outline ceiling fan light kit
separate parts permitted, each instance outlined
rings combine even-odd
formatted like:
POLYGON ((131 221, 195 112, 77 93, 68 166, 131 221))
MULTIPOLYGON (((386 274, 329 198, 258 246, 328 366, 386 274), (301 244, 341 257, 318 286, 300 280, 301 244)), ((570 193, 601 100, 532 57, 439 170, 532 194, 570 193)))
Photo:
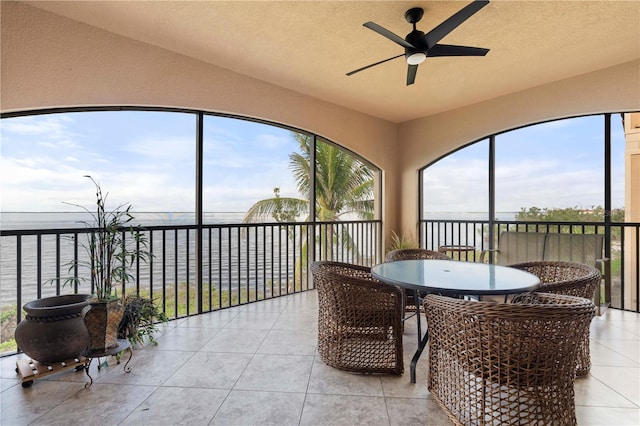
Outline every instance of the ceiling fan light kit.
POLYGON ((409 65, 417 65, 425 61, 426 59, 426 54, 422 52, 414 52, 416 53, 407 54, 406 56, 406 60, 409 65))
POLYGON ((401 46, 405 48, 405 53, 374 63, 345 74, 350 76, 364 70, 400 57, 404 55, 408 65, 407 74, 407 86, 414 84, 417 71, 417 67, 429 57, 460 56, 485 56, 490 49, 464 46, 437 44, 440 40, 489 3, 489 0, 475 0, 427 33, 417 30, 416 23, 420 21, 424 13, 423 8, 412 8, 406 11, 405 16, 406 21, 413 25, 413 29, 404 39, 375 23, 370 21, 362 25, 366 27, 401 46))

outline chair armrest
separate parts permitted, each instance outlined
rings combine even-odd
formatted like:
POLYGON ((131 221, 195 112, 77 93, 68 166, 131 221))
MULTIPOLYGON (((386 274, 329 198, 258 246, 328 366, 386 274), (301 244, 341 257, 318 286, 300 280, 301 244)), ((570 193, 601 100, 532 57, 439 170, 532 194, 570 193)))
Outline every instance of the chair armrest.
POLYGON ((481 253, 479 261, 481 263, 485 263, 485 258, 487 253, 492 252, 497 253, 500 251, 497 249, 486 249, 481 252, 481 253))

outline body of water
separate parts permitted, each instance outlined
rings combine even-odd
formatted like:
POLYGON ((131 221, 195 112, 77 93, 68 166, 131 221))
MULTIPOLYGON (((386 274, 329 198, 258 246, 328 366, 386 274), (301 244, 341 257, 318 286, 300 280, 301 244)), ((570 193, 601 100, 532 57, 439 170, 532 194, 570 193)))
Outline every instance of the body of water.
MULTIPOLYGON (((241 228, 235 225, 243 223, 244 212, 210 212, 203 215, 204 224, 213 225, 228 224, 228 227, 205 229, 203 237, 203 280, 221 288, 236 288, 285 281, 293 276, 296 260, 302 256, 300 247, 303 243, 302 227, 295 226, 295 242, 290 232, 283 228, 258 225, 248 228, 241 228)), ((73 258, 74 243, 69 237, 73 234, 67 234, 56 240, 56 235, 41 235, 39 250, 37 236, 23 236, 20 240, 21 249, 18 253, 16 236, 3 236, 0 240, 0 304, 5 305, 16 300, 17 281, 21 281, 22 301, 36 298, 39 287, 43 297, 56 294, 56 287, 50 280, 69 275, 65 264, 73 258), (41 266, 40 279, 37 270, 39 253, 41 266), (18 255, 22 267, 17 271, 18 255)), ((141 287, 149 286, 150 281, 155 288, 164 282, 168 284, 195 282, 195 230, 182 229, 178 230, 148 232, 147 239, 152 240, 152 250, 155 256, 151 264, 142 264, 136 274, 141 287)), ((85 229, 85 223, 93 224, 92 218, 87 212, 13 213, 3 212, 0 216, 0 228, 4 230, 85 229)), ((191 212, 134 212, 135 219, 133 224, 144 227, 159 226, 182 226, 195 224, 195 214, 191 212)), ((424 216, 430 219, 486 220, 487 213, 429 213, 424 216)), ((441 234, 448 236, 436 245, 449 244, 448 238, 456 238, 457 227, 451 232, 441 234)), ((513 220, 515 213, 501 213, 498 219, 513 220)), ((90 292, 89 281, 80 286, 80 291, 90 292)), ((365 237, 362 241, 368 241, 370 231, 364 230, 365 237)), ((78 235, 79 241, 86 241, 84 233, 78 235)), ((83 249, 79 247, 79 259, 83 257, 83 249)), ((64 288, 63 293, 72 291, 64 288)))
MULTIPOLYGON (((483 220, 487 221, 489 218, 488 212, 424 212, 423 216, 425 220, 483 220)), ((496 212, 496 220, 510 221, 515 219, 518 212, 496 212)))
MULTIPOLYGON (((204 223, 211 225, 229 224, 229 227, 206 229, 203 236, 203 244, 205 280, 223 288, 239 288, 255 283, 285 279, 291 275, 295 266, 294 256, 299 255, 294 244, 286 244, 289 238, 287 230, 276 227, 264 227, 241 228, 235 225, 242 223, 244 213, 238 212, 224 213, 217 212, 204 214, 204 223)), ((54 235, 42 235, 39 242, 35 235, 20 236, 20 249, 18 254, 18 238, 14 236, 3 236, 0 240, 0 304, 5 305, 16 300, 17 282, 21 282, 22 300, 36 299, 39 287, 43 297, 56 294, 56 284, 50 280, 71 275, 66 264, 74 258, 74 243, 71 232, 58 238, 54 235), (41 268, 39 280, 37 268, 39 262, 41 268)), ((146 231, 154 257, 151 263, 144 264, 134 273, 136 280, 127 285, 147 287, 151 284, 157 289, 164 283, 171 285, 178 283, 194 282, 196 276, 195 251, 196 234, 194 229, 146 231)), ((89 213, 2 213, 0 227, 4 230, 85 229, 85 222, 91 226, 93 221, 89 213)), ((182 226, 194 224, 194 213, 135 213, 135 224, 143 227, 160 226, 182 226)), ((80 284, 80 291, 90 292, 90 280, 80 284)), ((83 248, 78 246, 78 256, 79 260, 88 259, 83 248)), ((80 268, 79 275, 89 278, 88 268, 80 268)), ((78 242, 86 242, 86 234, 78 234, 78 242)), ((63 294, 73 290, 63 288, 63 294)))
MULTIPOLYGON (((307 233, 312 230, 304 225, 256 224, 249 226, 242 221, 244 213, 236 212, 226 213, 205 213, 202 246, 196 249, 196 231, 185 227, 194 224, 194 213, 135 213, 135 224, 146 228, 145 235, 154 256, 151 262, 133 268, 134 280, 127 284, 128 289, 139 287, 143 289, 152 287, 155 295, 164 285, 171 287, 196 283, 196 250, 202 253, 202 282, 220 290, 237 291, 249 288, 262 292, 267 288, 291 287, 297 277, 296 268, 304 256, 312 251, 302 250, 313 237, 307 233), (151 230, 150 227, 177 227, 151 230)), ((38 298, 39 290, 42 298, 56 294, 56 277, 70 277, 75 271, 69 271, 68 264, 75 258, 87 262, 88 258, 81 243, 86 243, 87 234, 78 231, 76 245, 73 232, 65 233, 66 229, 84 230, 86 222, 92 225, 93 221, 88 213, 2 213, 2 230, 40 230, 51 229, 62 230, 57 234, 27 235, 7 235, 0 237, 0 305, 15 303, 19 286, 22 302, 38 298)), ((349 223, 341 222, 334 225, 319 225, 316 229, 317 236, 333 235, 336 241, 352 241, 352 245, 331 248, 315 246, 325 256, 351 263, 370 263, 377 255, 373 241, 377 241, 377 224, 349 223)), ((87 279, 79 287, 80 292, 90 292, 89 269, 81 266, 78 275, 87 279)), ((71 288, 62 288, 61 293, 73 292, 71 288)), ((127 241, 134 243, 133 237, 126 237, 127 241)))
MULTIPOLYGON (((5 230, 61 229, 76 228, 83 228, 86 223, 94 223, 91 215, 86 212, 1 212, 0 217, 0 229, 5 230)), ((132 225, 149 226, 179 226, 195 224, 195 212, 131 212, 134 217, 132 225)), ((203 214, 203 223, 208 224, 219 224, 226 223, 233 224, 242 223, 245 213, 241 212, 210 212, 203 214)))

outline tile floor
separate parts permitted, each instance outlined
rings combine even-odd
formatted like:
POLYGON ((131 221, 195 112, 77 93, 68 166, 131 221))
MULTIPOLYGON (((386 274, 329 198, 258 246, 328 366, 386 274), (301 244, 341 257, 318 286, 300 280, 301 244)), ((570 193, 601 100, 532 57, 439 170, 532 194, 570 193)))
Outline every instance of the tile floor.
MULTIPOLYGON (((409 382, 409 363, 416 346, 416 329, 414 320, 408 323, 404 334, 405 374, 399 377, 358 375, 334 369, 323 364, 316 354, 317 294, 313 291, 171 322, 163 328, 158 345, 135 350, 130 365, 132 371, 128 373, 110 357, 110 365, 98 370, 95 360, 91 367, 94 384, 85 390, 86 375, 82 372, 66 371, 38 380, 29 388, 22 388, 14 369, 17 356, 2 358, 1 363, 1 424, 5 426, 20 425, 127 425, 131 424, 154 425, 442 425, 451 424, 426 390, 427 358, 424 354, 418 365, 418 384, 409 382)), ((640 315, 609 309, 604 315, 593 320, 591 351, 593 367, 589 376, 577 380, 575 385, 578 423, 582 425, 640 425, 640 315)))

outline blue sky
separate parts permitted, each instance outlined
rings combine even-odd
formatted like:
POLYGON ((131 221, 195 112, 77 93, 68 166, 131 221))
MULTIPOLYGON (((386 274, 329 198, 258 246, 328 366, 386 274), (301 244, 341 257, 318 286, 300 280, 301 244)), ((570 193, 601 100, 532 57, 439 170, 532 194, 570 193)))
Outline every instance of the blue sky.
MULTIPOLYGON (((194 211, 195 118, 194 114, 132 111, 51 114, 0 120, 0 211, 65 211, 74 210, 62 201, 85 205, 93 204, 93 186, 83 175, 91 175, 101 183, 112 205, 131 201, 135 211, 194 211)), ((589 207, 603 203, 602 115, 550 122, 499 135, 496 143, 497 211, 517 211, 522 207, 589 207)), ((289 154, 298 148, 290 131, 273 126, 222 117, 207 116, 204 121, 205 211, 246 211, 255 201, 273 196, 273 187, 280 187, 283 196, 298 196, 288 165, 289 154)), ((487 141, 457 152, 433 166, 426 173, 425 197, 429 211, 487 211, 487 141)), ((623 135, 618 114, 613 117, 614 143, 614 208, 624 205, 623 135)))
MULTIPOLYGON (((1 121, 0 169, 1 211, 67 211, 72 209, 61 201, 85 205, 93 203, 93 186, 83 175, 90 175, 100 182, 112 205, 130 201, 136 211, 193 211, 195 200, 195 114, 123 111, 55 114, 5 119, 1 121)), ((280 186, 283 195, 296 196, 295 184, 288 169, 288 155, 297 148, 290 131, 276 127, 220 117, 205 117, 204 154, 205 205, 207 211, 246 211, 255 201, 273 196, 273 186, 280 186)))
MULTIPOLYGON (((520 208, 537 207, 561 208, 570 207, 588 208, 604 204, 604 183, 603 116, 591 116, 549 122, 512 131, 496 136, 496 212, 518 212, 520 208)), ((425 172, 425 198, 427 211, 452 212, 486 212, 488 200, 488 139, 451 155, 435 164, 425 172)), ((624 134, 619 115, 613 115, 612 120, 613 198, 612 203, 614 207, 624 207, 624 134)))

